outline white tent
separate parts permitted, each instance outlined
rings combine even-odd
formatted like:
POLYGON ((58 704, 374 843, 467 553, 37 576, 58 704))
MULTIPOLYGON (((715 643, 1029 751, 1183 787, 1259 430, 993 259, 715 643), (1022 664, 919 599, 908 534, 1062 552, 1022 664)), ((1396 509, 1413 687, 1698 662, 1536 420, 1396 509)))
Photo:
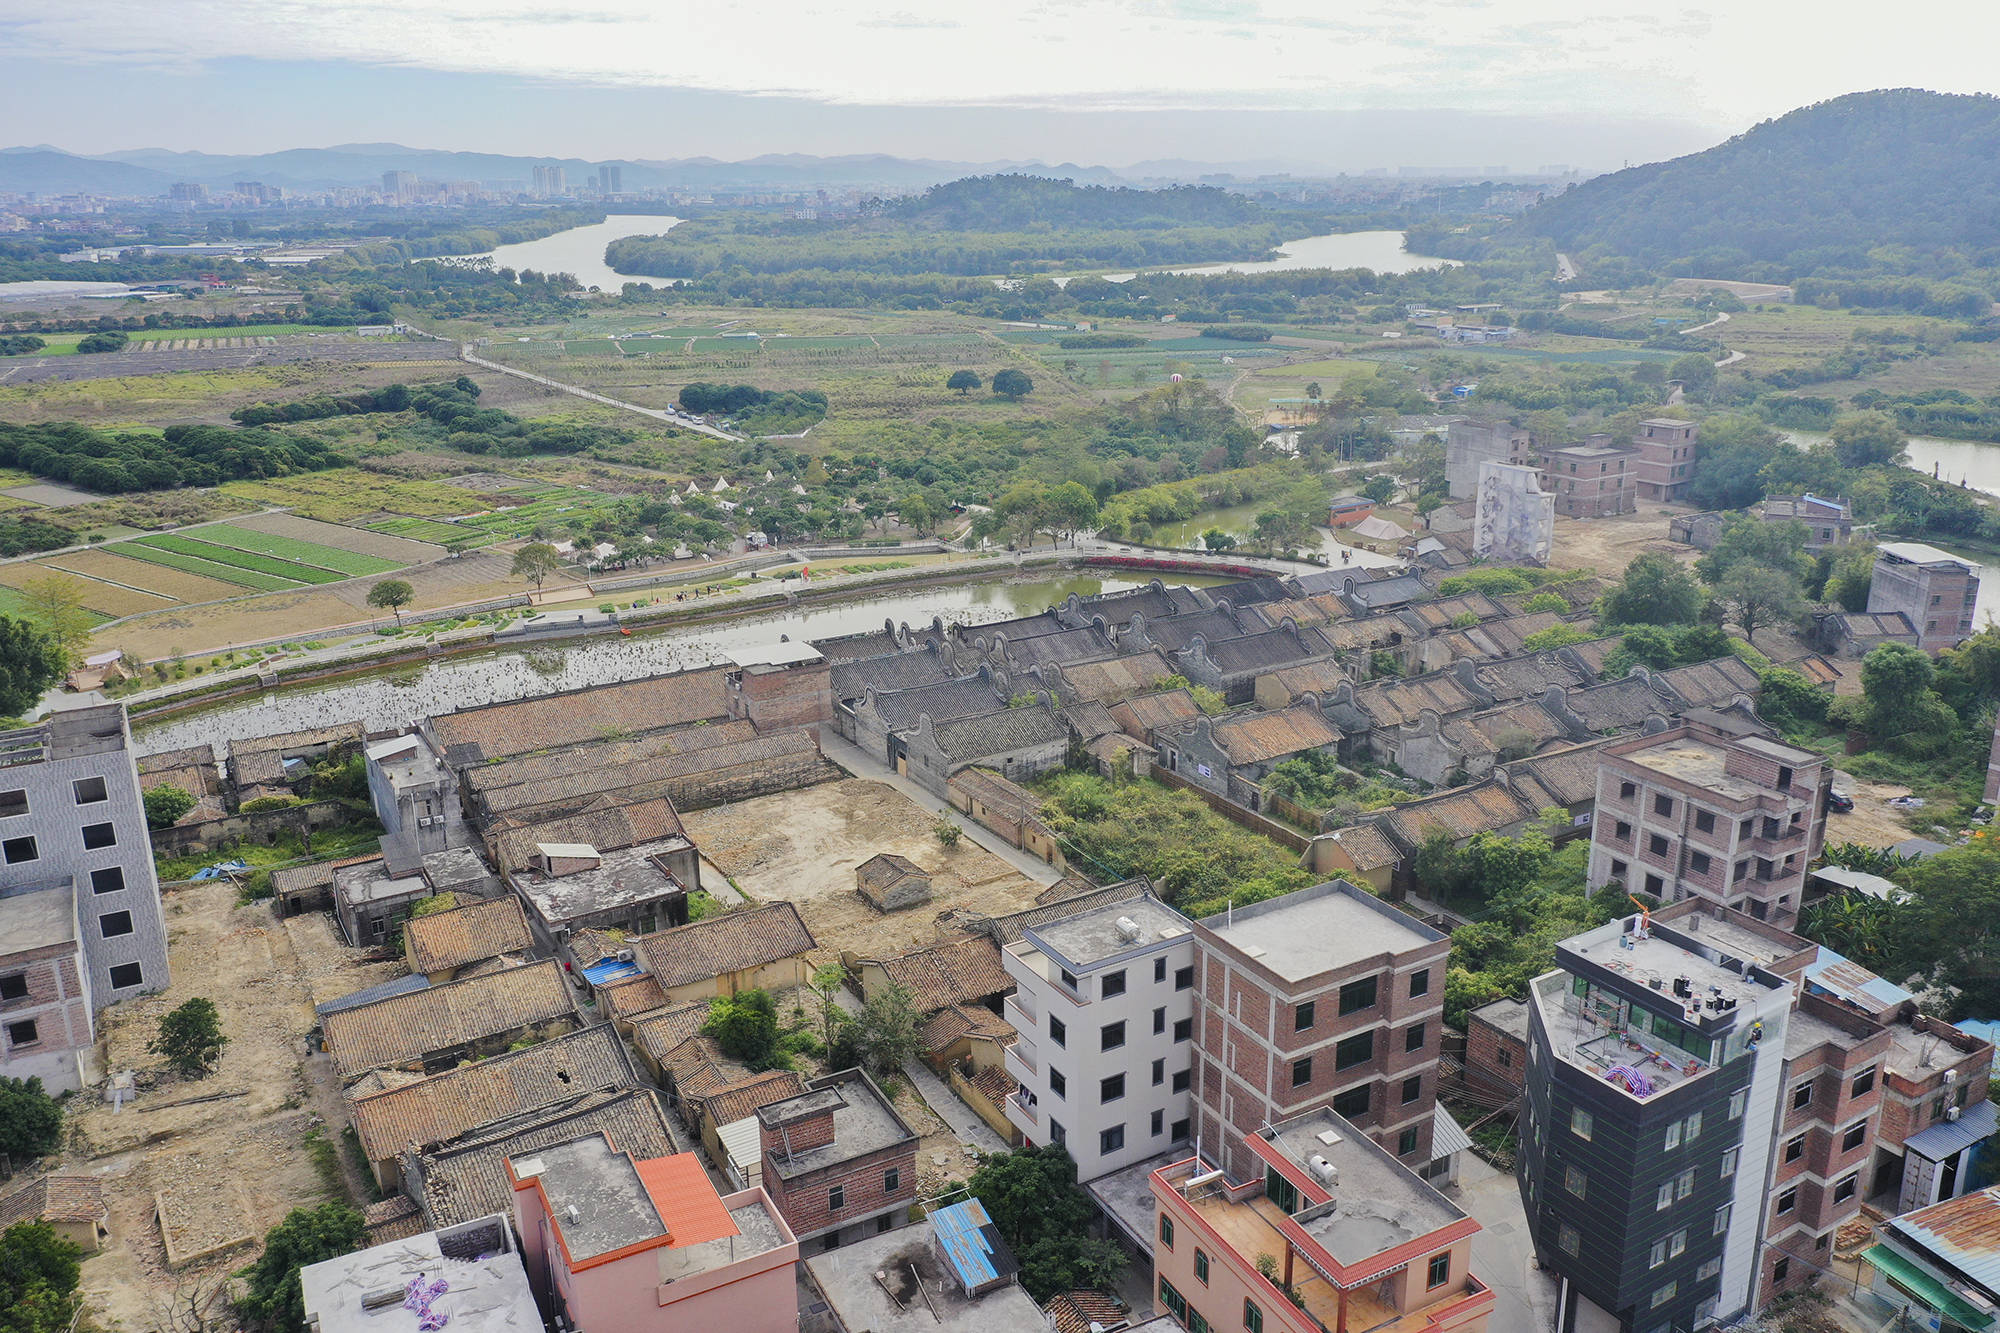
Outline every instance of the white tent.
POLYGON ((1392 521, 1372 515, 1351 526, 1349 530, 1357 536, 1370 540, 1383 541, 1401 541, 1411 534, 1392 521))

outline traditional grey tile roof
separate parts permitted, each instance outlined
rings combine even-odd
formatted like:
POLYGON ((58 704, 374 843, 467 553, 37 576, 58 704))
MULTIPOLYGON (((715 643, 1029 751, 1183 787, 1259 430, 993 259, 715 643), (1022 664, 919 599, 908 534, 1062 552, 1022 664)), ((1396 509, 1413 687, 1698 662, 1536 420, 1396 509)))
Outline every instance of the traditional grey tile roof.
POLYGON ((356 720, 316 728, 231 741, 230 746, 230 768, 239 787, 283 784, 287 779, 281 756, 284 751, 348 745, 358 747, 365 741, 366 731, 362 723, 356 720))
POLYGON ((1394 865, 1400 858, 1394 845, 1384 833, 1372 824, 1363 823, 1350 826, 1325 835, 1336 840, 1359 871, 1378 869, 1394 865))
POLYGON ((1573 689, 1588 684, 1590 677, 1555 654, 1546 653, 1508 657, 1475 663, 1476 678, 1497 702, 1542 696, 1549 688, 1573 689))
POLYGON ((109 1213, 103 1199, 100 1178, 80 1173, 57 1173, 26 1180, 0 1198, 0 1232, 20 1223, 41 1221, 54 1222, 93 1222, 108 1225, 109 1213))
MULTIPOLYGON (((1004 637, 1005 659, 1021 668, 1050 664, 1064 664, 1091 661, 1111 656, 1116 652, 1116 646, 1106 633, 1092 626, 1027 636, 1015 634, 1004 637)), ((982 632, 986 627, 973 631, 972 643, 985 646, 988 652, 1003 641, 999 638, 982 632)))
POLYGON ((1143 622, 1145 636, 1154 644, 1170 654, 1186 649, 1198 635, 1211 644, 1267 628, 1266 621, 1252 608, 1243 608, 1232 611, 1219 608, 1143 622))
POLYGON ((1444 716, 1485 707, 1490 701, 1467 687, 1463 680, 1450 670, 1406 679, 1371 681, 1355 689, 1355 702, 1378 727, 1415 722, 1426 709, 1444 716))
POLYGON ((754 1115, 761 1107, 799 1095, 805 1090, 804 1082, 798 1072, 774 1069, 693 1097, 698 1113, 717 1126, 727 1125, 754 1115))
POLYGON ((870 694, 865 703, 856 703, 857 710, 865 707, 886 731, 895 732, 914 726, 921 715, 927 713, 938 722, 991 711, 1007 703, 990 671, 900 689, 870 694))
POLYGON ((1096 594, 1077 598, 1078 611, 1087 619, 1101 615, 1109 626, 1125 625, 1135 613, 1150 618, 1204 609, 1209 603, 1209 597, 1200 590, 1179 585, 1166 585, 1156 580, 1146 586, 1117 592, 1096 594))
POLYGON ((1350 679, 1345 668, 1335 658, 1323 658, 1279 669, 1266 676, 1259 686, 1260 691, 1268 683, 1276 686, 1289 702, 1308 692, 1323 696, 1350 679))
POLYGON ((1567 728, 1536 700, 1525 700, 1445 722, 1440 731, 1468 754, 1494 755, 1509 747, 1524 747, 1529 752, 1549 744, 1572 739, 1567 728))
POLYGON ((594 796, 601 795, 622 806, 656 798, 674 799, 698 788, 702 775, 795 757, 817 748, 806 729, 794 728, 619 764, 594 764, 582 758, 569 773, 492 789, 480 798, 488 818, 548 818, 582 809, 594 796))
POLYGON ((429 723, 447 758, 455 766, 482 763, 489 759, 578 744, 636 730, 650 730, 686 724, 701 719, 719 719, 728 715, 724 668, 712 667, 559 693, 436 716, 429 723))
POLYGON ((632 944, 660 985, 669 989, 800 955, 816 947, 814 939, 792 902, 778 902, 739 909, 633 939, 632 944))
POLYGON ((929 877, 929 872, 908 858, 894 853, 879 853, 862 862, 856 871, 858 882, 865 887, 885 888, 909 876, 929 877))
POLYGON ((958 1003, 980 1003, 988 996, 1012 991, 1014 984, 1001 962, 998 945, 985 934, 967 934, 876 961, 887 979, 908 989, 920 1014, 958 1003))
POLYGON ((1271 630, 1206 644, 1206 657, 1226 675, 1239 675, 1268 672, 1331 655, 1335 649, 1316 629, 1281 626, 1271 630))
POLYGON ((905 645, 902 638, 893 626, 885 622, 884 628, 855 634, 812 640, 812 646, 819 650, 826 661, 838 664, 865 658, 884 656, 902 651, 905 645))
POLYGON ((1047 705, 1039 704, 1003 709, 935 724, 935 734, 940 749, 951 763, 973 763, 990 756, 1067 740, 1068 728, 1047 705))
POLYGON ((844 701, 860 698, 872 687, 880 691, 898 690, 945 680, 956 674, 951 667, 949 654, 934 648, 920 648, 909 651, 837 662, 830 668, 830 686, 834 698, 844 701))
MULTIPOLYGON (((1229 713, 1207 721, 1216 745, 1227 755, 1232 766, 1269 762, 1306 751, 1329 748, 1338 744, 1342 735, 1331 726, 1317 707, 1299 705, 1276 711, 1253 709, 1229 713)), ((1177 735, 1184 736, 1204 724, 1200 720, 1178 730, 1177 735)))
POLYGON ((1380 814, 1379 822, 1407 852, 1414 852, 1433 831, 1443 831, 1456 839, 1504 828, 1536 815, 1538 809, 1499 783, 1489 782, 1462 788, 1435 797, 1396 806, 1380 814))
POLYGON ((510 895, 413 918, 403 928, 405 947, 413 972, 434 973, 506 954, 527 952, 533 944, 519 900, 510 895))
POLYGON ((1754 702, 1761 694, 1761 679, 1756 671, 1734 655, 1654 673, 1654 678, 1690 706, 1711 707, 1725 705, 1738 695, 1746 695, 1754 702))
POLYGON ((381 1161, 409 1149, 445 1142, 499 1120, 571 1099, 580 1093, 635 1084, 636 1079, 613 1027, 602 1023, 519 1051, 513 1051, 350 1101, 353 1123, 369 1161, 381 1161))
POLYGON ((507 1159, 593 1134, 607 1134, 614 1148, 641 1160, 670 1155, 678 1149, 653 1094, 641 1088, 581 1095, 571 1104, 548 1113, 538 1112, 480 1130, 447 1147, 405 1159, 405 1177, 420 1194, 420 1203, 431 1228, 445 1227, 496 1213, 511 1215, 513 1192, 506 1165, 507 1159))
POLYGON ((1063 716, 1074 734, 1085 740, 1117 732, 1120 726, 1102 703, 1091 701, 1080 701, 1067 706, 1063 711, 1063 716))
POLYGON ((1415 573, 1358 584, 1351 590, 1341 590, 1339 595, 1357 615, 1375 609, 1392 607, 1429 597, 1432 591, 1419 575, 1415 573))
POLYGON ((631 1036, 635 1045, 657 1063, 665 1063, 674 1050, 699 1034, 711 1015, 710 1006, 704 1000, 661 1009, 636 1017, 633 1021, 631 1036))
POLYGON ((530 809, 523 818, 503 817, 495 820, 486 833, 495 864, 508 871, 517 871, 531 864, 538 843, 585 843, 603 852, 686 835, 673 803, 663 795, 624 804, 612 795, 601 793, 589 799, 582 808, 550 818, 530 809))
POLYGON ((1566 705, 1582 719, 1591 731, 1598 733, 1640 727, 1651 715, 1672 716, 1681 710, 1642 678, 1634 676, 1615 681, 1607 681, 1586 689, 1569 692, 1566 705))
POLYGON ((1395 613, 1408 624, 1425 632, 1436 633, 1453 627, 1454 622, 1464 616, 1471 615, 1482 621, 1505 617, 1511 613, 1485 594, 1469 593, 1411 605, 1395 613))
POLYGON ((1610 740, 1603 739, 1576 746, 1555 750, 1506 765, 1507 772, 1525 796, 1531 782, 1535 791, 1546 795, 1546 800, 1537 799, 1539 809, 1542 804, 1566 806, 1594 800, 1599 759, 1597 751, 1610 740))
POLYGON ((663 756, 682 754, 756 738, 756 726, 747 719, 731 719, 650 732, 636 737, 602 740, 519 756, 466 769, 461 782, 467 791, 477 796, 515 785, 572 777, 594 769, 621 766, 663 756))
POLYGON ((968 766, 951 775, 947 786, 966 793, 993 813, 1022 823, 1039 820, 1044 799, 990 770, 968 766))

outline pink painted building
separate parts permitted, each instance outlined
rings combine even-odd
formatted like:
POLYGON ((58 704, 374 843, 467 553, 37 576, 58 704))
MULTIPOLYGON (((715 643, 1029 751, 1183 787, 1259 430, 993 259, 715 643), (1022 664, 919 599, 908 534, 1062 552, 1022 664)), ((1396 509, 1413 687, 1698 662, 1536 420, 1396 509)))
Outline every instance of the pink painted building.
POLYGON ((731 1333, 795 1333, 799 1318, 793 1269, 799 1255, 797 1242, 761 1187, 720 1196, 695 1153, 636 1161, 600 1133, 508 1159, 515 1218, 530 1282, 545 1313, 584 1333, 623 1333, 627 1330, 727 1330, 731 1333))
POLYGON ((1274 1333, 1484 1333, 1496 1297, 1470 1270, 1470 1242, 1481 1226, 1345 1119, 1321 1109, 1244 1135, 1247 1160, 1256 1167, 1239 1180, 1197 1156, 1158 1169, 1150 1178, 1156 1218, 1152 1248, 1159 1306, 1187 1328, 1274 1333))

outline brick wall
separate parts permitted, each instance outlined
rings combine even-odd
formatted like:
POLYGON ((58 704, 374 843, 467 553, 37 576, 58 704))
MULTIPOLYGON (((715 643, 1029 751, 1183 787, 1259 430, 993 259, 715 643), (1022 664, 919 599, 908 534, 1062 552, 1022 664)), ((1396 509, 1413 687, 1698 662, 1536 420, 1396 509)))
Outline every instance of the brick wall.
POLYGON ((1468 1020, 1464 1066, 1466 1079, 1472 1083, 1519 1092, 1525 1086, 1526 1043, 1521 1039, 1473 1016, 1468 1020))
POLYGON ((912 1141, 895 1145, 786 1180, 767 1161, 762 1183, 793 1233, 802 1238, 833 1230, 915 1202, 917 1191, 916 1144, 912 1141), (832 1191, 836 1186, 842 1190, 842 1205, 837 1209, 831 1206, 832 1191), (896 1172, 895 1189, 886 1188, 888 1171, 896 1172))

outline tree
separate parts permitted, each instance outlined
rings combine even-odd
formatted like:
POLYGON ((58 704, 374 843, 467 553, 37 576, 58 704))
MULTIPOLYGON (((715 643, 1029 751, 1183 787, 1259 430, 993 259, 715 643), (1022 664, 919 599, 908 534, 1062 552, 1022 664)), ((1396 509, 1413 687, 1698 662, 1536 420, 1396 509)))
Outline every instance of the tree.
POLYGON ((1605 594, 1602 608, 1605 621, 1615 624, 1669 626, 1693 623, 1698 617, 1702 600, 1702 591, 1686 570, 1669 556, 1645 552, 1630 562, 1619 585, 1605 594))
POLYGON ((65 659, 65 669, 80 662, 84 647, 88 644, 93 625, 92 617, 83 604, 84 585, 78 579, 65 575, 52 575, 22 581, 18 591, 19 599, 28 616, 54 641, 65 659))
POLYGON ((1873 466, 1893 466, 1905 463, 1907 438, 1892 416, 1877 410, 1845 414, 1836 420, 1829 433, 1835 455, 1843 466, 1852 469, 1873 466))
POLYGON ((946 387, 957 392, 961 396, 965 396, 971 391, 980 388, 983 382, 981 377, 970 369, 960 369, 951 373, 946 382, 946 387))
POLYGON ((1444 441, 1433 433, 1428 433, 1407 450, 1404 456, 1405 467, 1420 495, 1441 504, 1448 499, 1447 455, 1444 441))
POLYGON ((1121 1263, 1086 1234, 1094 1209, 1089 1197, 1076 1183, 1074 1162, 1059 1144, 1028 1147, 987 1157, 967 1181, 968 1191, 979 1200, 1021 1264, 1020 1282, 1038 1302, 1050 1299, 1056 1292, 1081 1286, 1102 1287, 1115 1278, 1121 1263))
POLYGON ((143 802, 149 827, 156 829, 170 828, 197 805, 197 798, 179 786, 169 783, 163 783, 144 792, 143 802))
POLYGON ((150 1052, 163 1056, 175 1073, 184 1078, 199 1079, 212 1070, 228 1040, 222 1029, 219 1013, 212 1001, 199 997, 186 1001, 161 1018, 155 1038, 147 1047, 150 1052))
POLYGON ((414 599, 414 589, 408 581, 397 579, 378 581, 369 590, 366 600, 368 605, 381 609, 392 609, 400 626, 400 609, 414 599))
POLYGON ((1759 626, 1796 618, 1803 609, 1803 597, 1796 577, 1785 570, 1744 563, 1730 570, 1717 589, 1717 597, 1726 606, 1748 641, 1754 645, 1754 630, 1759 626))
POLYGON ((257 1260, 238 1274, 246 1280, 246 1290, 235 1306, 247 1324, 261 1333, 305 1333, 306 1323, 299 1273, 302 1268, 353 1252, 368 1242, 362 1216, 343 1202, 330 1202, 313 1209, 295 1209, 267 1234, 263 1251, 257 1260))
POLYGON ((2000 925, 2000 841, 1990 829, 1980 829, 1964 844, 1912 863, 1898 873, 1902 885, 1912 896, 1894 925, 1898 959, 1958 992, 1952 1012, 1959 1016, 1993 1013, 2000 1004, 2000 925))
POLYGON ((711 1001, 710 1015, 702 1030, 714 1038, 725 1053, 756 1068, 769 1068, 776 1054, 779 1034, 775 1003, 767 991, 756 989, 711 1001))
POLYGON ((29 621, 0 616, 0 717, 12 718, 22 716, 32 709, 45 693, 63 679, 69 664, 67 654, 54 637, 29 621))
POLYGON ((1715 547, 1695 561, 1696 572, 1702 581, 1713 587, 1719 586, 1727 573, 1737 565, 1746 563, 1790 573, 1802 582, 1812 571, 1813 562, 1803 552, 1808 534, 1804 524, 1796 520, 1770 523, 1747 514, 1735 514, 1724 523, 1715 547))
POLYGON ((1357 490, 1360 495, 1378 504, 1386 504, 1394 498, 1397 488, 1394 479, 1385 475, 1377 474, 1367 478, 1357 490))
POLYGON ((1316 403, 1322 397, 1322 387, 1316 380, 1309 383, 1306 387, 1306 397, 1316 403))
POLYGON ((956 847, 962 836, 963 830, 956 822, 941 814, 934 822, 932 828, 933 834, 942 847, 948 850, 956 847))
POLYGON ((922 1017, 909 990, 898 983, 891 983, 880 988, 866 1000, 860 1012, 853 1020, 852 1045, 870 1073, 878 1077, 894 1073, 916 1056, 919 1050, 922 1017))
POLYGON ((82 338, 76 345, 76 352, 84 354, 117 352, 125 348, 130 341, 129 335, 122 331, 113 330, 92 333, 82 338))
POLYGON ((1888 643, 1873 649, 1862 662, 1863 705, 1858 720, 1877 746, 1913 755, 1933 754, 1944 749, 1958 720, 1933 687, 1938 675, 1932 659, 1911 645, 1888 643))
POLYGON ((62 1115, 61 1104, 44 1093, 40 1078, 19 1079, 0 1077, 0 1157, 39 1157, 54 1152, 60 1144, 62 1115))
POLYGON ((1068 481, 1049 492, 1045 515, 1047 522, 1057 529, 1060 534, 1074 538, 1076 533, 1091 528, 1097 519, 1099 507, 1094 495, 1078 481, 1068 481))
POLYGON ((1016 401, 1032 392, 1034 386, 1030 377, 1020 369, 1008 368, 995 373, 992 379, 992 389, 994 393, 1016 401))
POLYGON ((18 1223, 0 1234, 0 1329, 8 1333, 61 1333, 71 1325, 77 1311, 75 1292, 79 1278, 79 1247, 58 1235, 52 1226, 39 1221, 18 1223))
POLYGON ((1235 536, 1219 528, 1209 528, 1201 534, 1204 549, 1211 552, 1225 551, 1233 548, 1238 544, 1235 536))
POLYGON ((1836 548, 1831 554, 1822 557, 1828 571, 1821 590, 1821 598, 1850 612, 1860 612, 1866 609, 1877 551, 1873 544, 1857 542, 1836 548))
POLYGON ((524 545, 516 552, 512 562, 511 573, 515 576, 525 578, 533 582, 538 595, 546 578, 560 571, 563 566, 562 556, 553 545, 543 542, 535 542, 524 545))

